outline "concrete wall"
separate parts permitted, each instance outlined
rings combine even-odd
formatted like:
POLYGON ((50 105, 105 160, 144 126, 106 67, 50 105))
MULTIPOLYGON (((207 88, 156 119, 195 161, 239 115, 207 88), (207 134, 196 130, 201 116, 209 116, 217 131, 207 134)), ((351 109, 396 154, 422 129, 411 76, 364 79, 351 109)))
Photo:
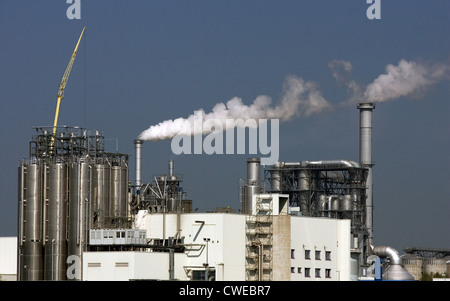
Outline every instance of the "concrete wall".
MULTIPOLYGON (((83 257, 82 280, 87 281, 124 281, 144 279, 165 280, 169 280, 169 253, 151 252, 141 252, 127 251, 115 252, 87 252, 83 253, 83 257)), ((175 254, 175 280, 177 276, 181 276, 185 273, 182 268, 185 257, 181 254, 175 254)))
POLYGON ((273 216, 273 281, 291 281, 291 275, 290 271, 291 263, 290 253, 291 247, 291 216, 285 215, 273 216))
POLYGON ((350 280, 350 220, 342 220, 318 218, 298 217, 291 217, 291 254, 291 280, 324 281, 329 281, 350 280))
MULTIPOLYGON (((207 213, 189 214, 182 214, 180 218, 181 229, 180 234, 184 238, 184 242, 186 246, 185 275, 178 279, 189 280, 194 270, 204 270, 204 264, 207 263, 211 267, 216 270, 216 280, 240 281, 245 280, 245 215, 225 213, 217 213, 215 214, 207 213), (204 239, 209 239, 208 243, 204 239)), ((176 235, 176 214, 166 214, 165 217, 161 214, 148 214, 142 218, 140 225, 141 229, 146 229, 148 238, 161 239, 176 235)))

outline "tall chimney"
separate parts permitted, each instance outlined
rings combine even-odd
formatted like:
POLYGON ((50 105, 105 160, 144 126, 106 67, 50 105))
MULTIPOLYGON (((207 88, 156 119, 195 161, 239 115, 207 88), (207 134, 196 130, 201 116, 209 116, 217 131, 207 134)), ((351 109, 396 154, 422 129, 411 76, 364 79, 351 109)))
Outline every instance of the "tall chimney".
POLYGON ((141 186, 141 159, 142 147, 143 141, 138 139, 136 139, 135 141, 134 139, 135 151, 135 163, 135 184, 137 187, 141 186))
POLYGON ((375 107, 374 103, 360 103, 357 107, 360 111, 360 162, 361 166, 367 168, 368 172, 366 183, 366 226, 368 234, 368 243, 373 245, 373 195, 372 172, 372 168, 374 164, 372 160, 372 112, 375 107))

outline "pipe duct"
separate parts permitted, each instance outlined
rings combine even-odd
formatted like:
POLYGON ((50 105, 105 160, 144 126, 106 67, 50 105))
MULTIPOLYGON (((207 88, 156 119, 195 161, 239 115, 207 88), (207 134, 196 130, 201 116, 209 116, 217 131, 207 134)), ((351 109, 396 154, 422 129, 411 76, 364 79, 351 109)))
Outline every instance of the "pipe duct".
POLYGON ((388 258, 390 263, 383 273, 383 280, 410 281, 415 279, 407 270, 402 267, 402 261, 397 250, 391 247, 387 246, 372 246, 372 254, 384 258, 388 258))
POLYGON ((143 141, 138 139, 136 139, 135 141, 134 139, 135 151, 135 163, 135 185, 138 187, 140 187, 142 183, 141 178, 141 168, 142 160, 141 156, 142 152, 142 147, 143 141))

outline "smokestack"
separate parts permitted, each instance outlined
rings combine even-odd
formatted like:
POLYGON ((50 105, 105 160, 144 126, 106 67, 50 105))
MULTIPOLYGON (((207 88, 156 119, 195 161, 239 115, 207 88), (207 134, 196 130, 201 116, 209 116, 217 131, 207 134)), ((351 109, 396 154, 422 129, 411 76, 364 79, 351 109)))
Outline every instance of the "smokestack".
POLYGON ((360 103, 357 107, 360 111, 360 163, 362 167, 368 168, 368 173, 366 183, 366 226, 368 233, 368 243, 369 245, 373 243, 373 200, 372 169, 373 165, 372 156, 372 111, 376 106, 372 103, 360 103))
POLYGON ((134 139, 136 163, 135 164, 135 184, 138 188, 142 183, 141 182, 141 160, 142 146, 143 142, 142 140, 136 139, 135 141, 134 139))
POLYGON ((253 209, 252 206, 252 195, 261 193, 260 176, 260 158, 248 158, 247 161, 247 178, 246 183, 244 189, 244 202, 242 205, 242 210, 244 214, 252 214, 253 209))
POLYGON ((174 176, 174 160, 169 160, 169 175, 170 177, 174 176))

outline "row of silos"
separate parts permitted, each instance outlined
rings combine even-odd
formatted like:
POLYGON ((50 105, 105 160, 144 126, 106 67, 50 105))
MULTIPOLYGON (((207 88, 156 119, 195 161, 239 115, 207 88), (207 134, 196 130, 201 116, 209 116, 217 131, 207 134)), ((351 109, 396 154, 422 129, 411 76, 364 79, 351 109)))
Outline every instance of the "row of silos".
POLYGON ((97 228, 116 228, 128 226, 128 155, 100 152, 91 154, 87 152, 76 155, 68 154, 58 157, 55 149, 54 156, 33 156, 20 162, 18 170, 18 209, 19 213, 18 226, 18 280, 67 280, 67 260, 70 255, 74 255, 81 259, 82 252, 87 249, 89 230, 97 228))
POLYGON ((416 254, 410 254, 408 253, 402 256, 402 263, 407 271, 413 276, 415 280, 421 280, 425 273, 432 276, 437 274, 439 275, 448 277, 450 274, 450 256, 448 256, 441 258, 434 257, 426 258, 420 256, 416 254))

